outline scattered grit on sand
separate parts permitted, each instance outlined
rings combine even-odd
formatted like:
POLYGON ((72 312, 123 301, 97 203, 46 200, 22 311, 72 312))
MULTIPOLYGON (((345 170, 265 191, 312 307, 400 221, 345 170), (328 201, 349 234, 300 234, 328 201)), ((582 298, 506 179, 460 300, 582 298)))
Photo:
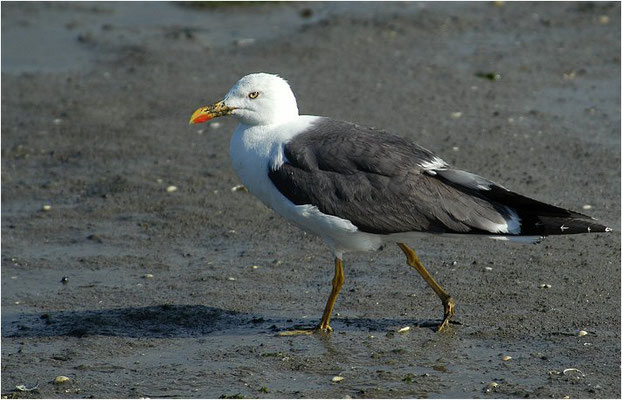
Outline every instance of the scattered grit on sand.
POLYGON ((19 398, 116 397, 620 397, 620 3, 478 3, 266 4, 200 7, 166 3, 2 3, 2 395, 19 398), (332 259, 323 243, 290 226, 241 189, 228 163, 228 142, 236 121, 224 118, 206 126, 187 127, 188 115, 197 107, 219 99, 241 75, 258 71, 278 73, 290 81, 304 113, 335 117, 386 129, 417 141, 456 166, 483 175, 525 195, 592 215, 615 229, 611 234, 551 238, 539 245, 525 246, 481 240, 450 240, 427 236, 414 246, 435 277, 457 300, 456 324, 444 335, 418 325, 441 317, 440 302, 414 271, 409 270, 397 246, 375 253, 346 255, 346 283, 337 302, 330 337, 275 337, 273 332, 318 321, 331 285, 332 259))

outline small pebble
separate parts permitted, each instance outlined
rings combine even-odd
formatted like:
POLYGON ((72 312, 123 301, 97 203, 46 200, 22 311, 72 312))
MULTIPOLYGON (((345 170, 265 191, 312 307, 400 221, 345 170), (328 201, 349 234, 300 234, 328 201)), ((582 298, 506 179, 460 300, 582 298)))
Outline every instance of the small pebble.
POLYGON ((540 283, 539 288, 543 289, 547 289, 552 287, 551 286, 550 284, 541 284, 540 283))
POLYGON ((253 265, 251 268, 254 270, 258 269, 259 268, 261 267, 257 265, 253 265))
POLYGON ((143 278, 148 279, 154 278, 154 275, 150 273, 148 273, 144 275, 143 278))
POLYGON ((65 276, 61 278, 60 282, 64 285, 66 285, 68 282, 69 278, 66 276, 65 276))
POLYGON ((453 146, 452 149, 454 151, 459 151, 459 147, 457 146, 453 146))
POLYGON ((499 384, 493 381, 494 382, 490 382, 486 387, 485 391, 488 392, 494 391, 495 389, 499 387, 499 384))
POLYGON ((57 384, 62 384, 69 381, 71 379, 65 376, 58 376, 57 378, 56 376, 54 383, 57 384))
POLYGON ((568 80, 572 80, 576 78, 576 73, 575 71, 571 71, 567 73, 564 73, 563 75, 564 79, 568 80))
POLYGON ((492 271, 494 269, 491 267, 484 267, 484 270, 488 272, 492 271))
POLYGON ((498 0, 493 2, 494 6, 499 7, 503 7, 505 5, 505 1, 498 0))
POLYGON ((167 193, 168 192, 171 193, 176 191, 179 189, 176 186, 172 185, 171 185, 166 188, 167 193))
POLYGON ((87 239, 99 243, 103 243, 103 239, 97 234, 92 234, 88 236, 87 235, 87 239))
POLYGON ((588 204, 586 204, 581 207, 585 210, 589 210, 592 209, 592 206, 588 204))
POLYGON ((450 114, 452 119, 458 119, 462 116, 462 112, 453 112, 450 114))
POLYGON ((46 204, 42 206, 42 210, 45 211, 50 211, 52 207, 50 206, 52 205, 46 204))
POLYGON ((343 381, 345 378, 341 376, 335 376, 332 378, 332 382, 338 383, 339 382, 343 381))
POLYGON ((56 125, 60 125, 63 121, 62 119, 58 118, 57 118, 53 120, 53 123, 56 125))
POLYGON ((215 122, 211 122, 209 125, 209 127, 213 129, 217 129, 221 127, 221 122, 217 122, 217 121, 215 122))
POLYGON ((578 332, 578 336, 584 336, 588 335, 588 332, 584 330, 582 330, 578 332))
POLYGON ((156 180, 157 183, 162 183, 163 181, 163 179, 159 178, 157 179, 156 180))
POLYGON ((230 281, 234 281, 237 280, 233 277, 228 277, 227 279, 230 281))
POLYGON ((502 358, 503 361, 508 361, 512 359, 512 357, 508 355, 504 356, 502 358))
POLYGON ((403 327, 397 330, 397 333, 404 333, 410 331, 411 328, 408 326, 404 326, 406 327, 403 327))
POLYGON ((599 17, 599 22, 604 25, 608 24, 610 20, 609 16, 603 15, 599 17))
POLYGON ((548 375, 560 375, 560 372, 555 370, 550 370, 546 373, 548 373, 548 375))

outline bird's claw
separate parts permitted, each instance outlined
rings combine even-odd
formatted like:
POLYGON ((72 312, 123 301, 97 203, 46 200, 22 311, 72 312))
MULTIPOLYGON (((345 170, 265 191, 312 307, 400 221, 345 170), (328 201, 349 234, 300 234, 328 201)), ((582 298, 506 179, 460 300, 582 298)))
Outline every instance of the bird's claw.
POLYGON ((444 317, 442 322, 437 328, 437 332, 441 332, 445 330, 448 326, 452 317, 454 316, 455 312, 455 308, 456 304, 452 297, 448 297, 447 299, 443 301, 444 309, 444 317))
POLYGON ((299 329, 295 330, 278 332, 275 336, 294 336, 302 335, 325 334, 329 334, 334 330, 328 324, 324 325, 320 324, 315 327, 311 329, 299 329))

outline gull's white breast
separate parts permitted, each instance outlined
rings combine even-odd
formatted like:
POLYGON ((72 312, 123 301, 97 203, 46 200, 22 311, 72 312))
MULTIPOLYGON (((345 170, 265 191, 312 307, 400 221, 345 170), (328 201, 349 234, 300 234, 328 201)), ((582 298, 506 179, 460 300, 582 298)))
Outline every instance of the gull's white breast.
POLYGON ((332 249, 335 256, 341 257, 343 251, 365 251, 377 249, 383 242, 382 236, 361 232, 348 220, 322 213, 315 205, 296 205, 279 192, 270 179, 268 173, 270 168, 275 169, 279 167, 286 161, 283 151, 283 146, 288 140, 310 128, 313 122, 320 117, 310 116, 299 116, 295 119, 279 125, 263 125, 251 126, 240 124, 235 131, 230 144, 230 155, 233 168, 242 182, 252 194, 287 220, 304 230, 322 237, 332 249))

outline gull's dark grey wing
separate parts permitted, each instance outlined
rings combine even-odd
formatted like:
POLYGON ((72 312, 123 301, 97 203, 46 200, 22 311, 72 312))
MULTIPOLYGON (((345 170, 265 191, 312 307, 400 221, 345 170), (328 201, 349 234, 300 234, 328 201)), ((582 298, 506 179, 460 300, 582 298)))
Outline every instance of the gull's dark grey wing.
POLYGON ((525 235, 562 234, 606 230, 592 219, 584 215, 542 203, 514 193, 480 176, 452 168, 428 150, 400 137, 382 131, 321 117, 308 131, 298 134, 284 146, 285 163, 269 172, 270 179, 282 194, 296 205, 308 204, 316 206, 321 212, 348 220, 364 232, 384 234, 415 231, 441 233, 463 233, 525 235))

